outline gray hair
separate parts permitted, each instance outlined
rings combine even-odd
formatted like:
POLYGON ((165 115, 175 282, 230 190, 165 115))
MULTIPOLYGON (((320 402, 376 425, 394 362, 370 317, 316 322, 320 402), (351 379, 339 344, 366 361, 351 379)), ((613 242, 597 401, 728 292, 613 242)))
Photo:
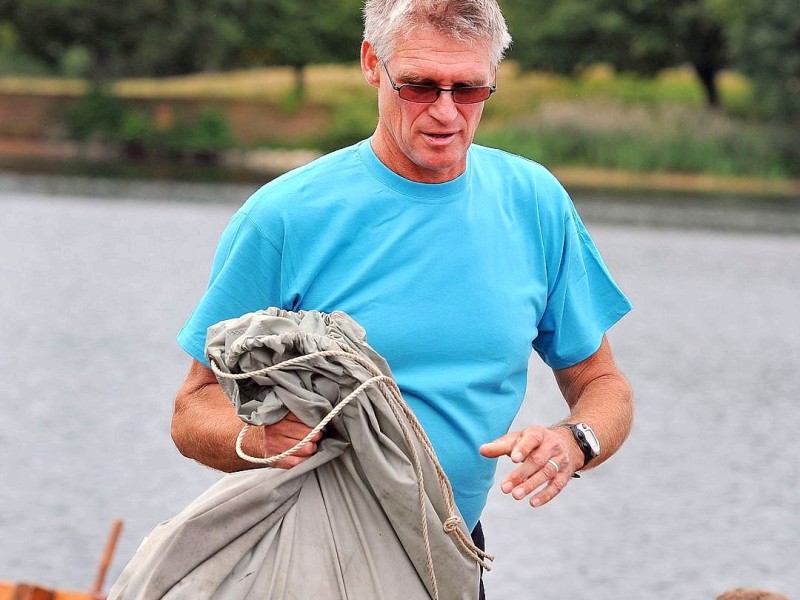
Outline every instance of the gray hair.
POLYGON ((417 28, 427 26, 455 40, 488 43, 491 65, 497 67, 511 43, 505 20, 496 0, 366 0, 364 8, 364 40, 370 42, 379 60, 384 61, 390 57, 394 49, 394 40, 398 37, 407 35, 417 28))

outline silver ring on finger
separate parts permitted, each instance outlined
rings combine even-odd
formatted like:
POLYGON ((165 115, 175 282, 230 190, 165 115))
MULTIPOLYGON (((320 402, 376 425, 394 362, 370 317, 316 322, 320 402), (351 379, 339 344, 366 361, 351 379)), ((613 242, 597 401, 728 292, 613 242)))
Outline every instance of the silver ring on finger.
POLYGON ((557 474, 561 471, 557 462, 551 459, 548 459, 547 462, 548 463, 555 469, 556 473, 557 474))

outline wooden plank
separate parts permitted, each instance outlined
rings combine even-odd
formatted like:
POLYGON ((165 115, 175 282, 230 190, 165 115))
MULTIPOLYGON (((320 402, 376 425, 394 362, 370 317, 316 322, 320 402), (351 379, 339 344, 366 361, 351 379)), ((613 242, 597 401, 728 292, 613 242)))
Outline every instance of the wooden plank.
POLYGON ((106 597, 102 595, 98 596, 85 592, 80 592, 59 590, 55 590, 54 595, 52 600, 100 600, 106 597))
POLYGON ((53 600, 53 595, 52 591, 46 589, 33 584, 21 583, 10 585, 6 591, 6 595, 9 600, 53 600))
POLYGON ((0 581, 0 600, 98 600, 99 597, 87 592, 83 592, 63 590, 51 590, 32 584, 0 581))

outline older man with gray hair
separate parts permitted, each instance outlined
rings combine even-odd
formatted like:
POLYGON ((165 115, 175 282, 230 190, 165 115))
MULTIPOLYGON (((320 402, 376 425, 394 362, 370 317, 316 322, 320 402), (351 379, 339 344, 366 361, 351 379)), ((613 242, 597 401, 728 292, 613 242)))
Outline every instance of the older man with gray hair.
MULTIPOLYGON (((613 455, 630 432, 633 396, 613 357, 606 333, 631 307, 611 277, 565 190, 545 168, 530 160, 472 143, 485 103, 497 90, 497 68, 511 42, 501 10, 494 0, 366 0, 360 65, 366 81, 377 90, 379 117, 373 136, 290 172, 263 186, 236 212, 220 240, 207 290, 177 339, 194 361, 175 401, 172 434, 181 453, 224 472, 253 468, 234 453, 234 442, 242 425, 203 356, 207 328, 220 321, 272 306, 290 310, 345 311, 365 328, 370 344, 387 359, 404 398, 427 432, 452 486, 460 513, 476 539, 482 540, 479 519, 494 478, 496 458, 507 454, 517 467, 499 484, 503 492, 536 508, 550 501, 565 488, 578 471, 595 467, 613 455), (528 359, 533 349, 553 371, 568 408, 561 422, 508 432, 525 394, 528 359)), ((259 456, 275 455, 301 440, 311 429, 291 414, 273 425, 249 429, 243 442, 246 452, 259 456)), ((319 437, 275 466, 289 468, 309 458, 325 440, 319 437)))

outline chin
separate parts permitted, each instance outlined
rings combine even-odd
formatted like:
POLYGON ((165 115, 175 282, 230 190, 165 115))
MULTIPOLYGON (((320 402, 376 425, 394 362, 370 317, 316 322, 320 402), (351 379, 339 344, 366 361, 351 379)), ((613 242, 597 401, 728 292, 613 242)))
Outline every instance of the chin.
POLYGON ((448 172, 454 170, 463 170, 465 163, 465 152, 459 152, 457 153, 449 152, 445 155, 434 153, 428 153, 420 158, 417 164, 422 168, 439 172, 448 172))

